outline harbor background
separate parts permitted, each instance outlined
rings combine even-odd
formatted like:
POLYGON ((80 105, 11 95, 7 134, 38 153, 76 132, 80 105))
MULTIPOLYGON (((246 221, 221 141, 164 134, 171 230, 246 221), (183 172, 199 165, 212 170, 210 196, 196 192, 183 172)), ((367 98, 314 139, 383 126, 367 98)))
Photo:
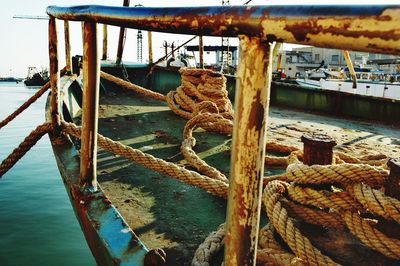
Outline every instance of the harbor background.
MULTIPOLYGON (((96 265, 85 240, 70 203, 55 161, 47 134, 8 172, 0 179, 0 265, 96 265)), ((16 119, 2 129, 0 133, 0 157, 2 161, 24 138, 34 127, 44 122, 44 109, 46 97, 42 96, 38 101, 31 106, 29 110, 23 113, 16 119)), ((21 84, 1 82, 0 87, 0 120, 13 111, 35 93, 38 89, 31 89, 21 84)))

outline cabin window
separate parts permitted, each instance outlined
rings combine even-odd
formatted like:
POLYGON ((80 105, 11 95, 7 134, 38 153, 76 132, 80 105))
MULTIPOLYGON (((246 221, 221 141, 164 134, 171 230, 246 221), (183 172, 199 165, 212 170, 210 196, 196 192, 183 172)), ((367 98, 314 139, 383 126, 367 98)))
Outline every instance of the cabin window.
POLYGON ((357 80, 358 79, 360 79, 360 73, 356 73, 357 80))
POLYGON ((319 62, 320 60, 320 55, 319 54, 315 54, 315 62, 319 62))
POLYGON ((339 55, 332 55, 331 60, 332 63, 338 63, 339 61, 339 55))
POLYGON ((368 79, 368 74, 362 74, 362 79, 368 79))

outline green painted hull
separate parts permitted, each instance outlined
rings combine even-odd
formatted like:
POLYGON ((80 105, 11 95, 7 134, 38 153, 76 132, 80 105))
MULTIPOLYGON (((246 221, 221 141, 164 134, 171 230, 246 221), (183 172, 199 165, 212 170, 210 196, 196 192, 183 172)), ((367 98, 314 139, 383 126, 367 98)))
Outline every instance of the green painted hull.
MULTIPOLYGON (((296 85, 278 82, 272 82, 271 100, 271 105, 282 106, 315 112, 320 112, 336 116, 363 119, 372 120, 390 124, 400 124, 400 101, 350 94, 339 92, 316 89, 307 89, 296 85)), ((129 79, 134 83, 164 94, 177 88, 180 84, 180 76, 176 68, 154 67, 150 74, 147 74, 149 69, 148 65, 126 65, 129 79)), ((235 77, 228 76, 227 88, 229 93, 229 97, 233 100, 234 96, 234 90, 236 83, 235 77)), ((122 76, 122 72, 120 68, 112 67, 103 67, 103 70, 117 76, 122 76)))

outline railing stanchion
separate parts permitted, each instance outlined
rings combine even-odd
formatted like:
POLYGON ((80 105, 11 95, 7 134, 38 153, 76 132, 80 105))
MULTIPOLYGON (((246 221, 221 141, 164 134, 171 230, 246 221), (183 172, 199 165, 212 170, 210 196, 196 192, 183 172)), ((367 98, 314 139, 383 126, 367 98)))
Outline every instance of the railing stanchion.
POLYGON ((199 38, 199 66, 200 68, 204 68, 203 50, 203 36, 200 35, 199 38))
POLYGON ((103 24, 103 39, 102 60, 107 60, 107 52, 108 46, 107 48, 108 42, 108 37, 107 24, 103 24))
POLYGON ((50 74, 51 94, 50 103, 51 117, 52 115, 53 133, 57 136, 60 131, 60 106, 59 100, 60 94, 59 90, 60 84, 59 85, 60 76, 58 56, 58 39, 57 34, 56 19, 50 16, 48 32, 49 36, 49 53, 50 65, 49 70, 50 74))
POLYGON ((257 38, 248 37, 243 35, 239 37, 240 43, 240 53, 235 100, 235 109, 229 191, 228 196, 227 219, 227 231, 225 239, 225 265, 256 265, 256 250, 258 238, 262 187, 262 181, 264 174, 264 162, 266 139, 266 130, 269 105, 270 85, 272 70, 272 53, 274 45, 257 38))
POLYGON ((152 41, 152 32, 150 31, 148 31, 148 48, 149 60, 149 64, 153 63, 153 56, 152 41))
POLYGON ((70 41, 69 26, 69 22, 66 20, 64 20, 64 27, 65 43, 65 47, 66 65, 66 73, 70 74, 71 72, 72 74, 72 66, 70 50, 70 41))
POLYGON ((82 111, 82 126, 80 166, 80 177, 82 181, 88 184, 90 189, 97 190, 97 179, 96 175, 97 165, 97 142, 98 120, 99 93, 100 69, 98 46, 97 24, 92 22, 84 22, 84 26, 83 37, 84 41, 83 48, 84 53, 83 56, 83 88, 82 111))

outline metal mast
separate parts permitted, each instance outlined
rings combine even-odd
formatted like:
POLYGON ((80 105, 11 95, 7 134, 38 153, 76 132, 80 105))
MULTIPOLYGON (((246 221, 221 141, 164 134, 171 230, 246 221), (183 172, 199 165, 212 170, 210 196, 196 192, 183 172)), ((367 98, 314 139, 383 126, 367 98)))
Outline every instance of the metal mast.
MULTIPOLYGON (((221 72, 224 72, 225 69, 228 69, 228 66, 231 64, 230 59, 231 59, 229 55, 229 38, 227 37, 222 37, 221 40, 222 49, 221 60, 221 72)), ((230 5, 230 0, 222 0, 222 6, 226 6, 230 5)))
POLYGON ((142 35, 142 31, 140 29, 137 34, 137 60, 138 62, 142 62, 142 39, 143 39, 142 35))

